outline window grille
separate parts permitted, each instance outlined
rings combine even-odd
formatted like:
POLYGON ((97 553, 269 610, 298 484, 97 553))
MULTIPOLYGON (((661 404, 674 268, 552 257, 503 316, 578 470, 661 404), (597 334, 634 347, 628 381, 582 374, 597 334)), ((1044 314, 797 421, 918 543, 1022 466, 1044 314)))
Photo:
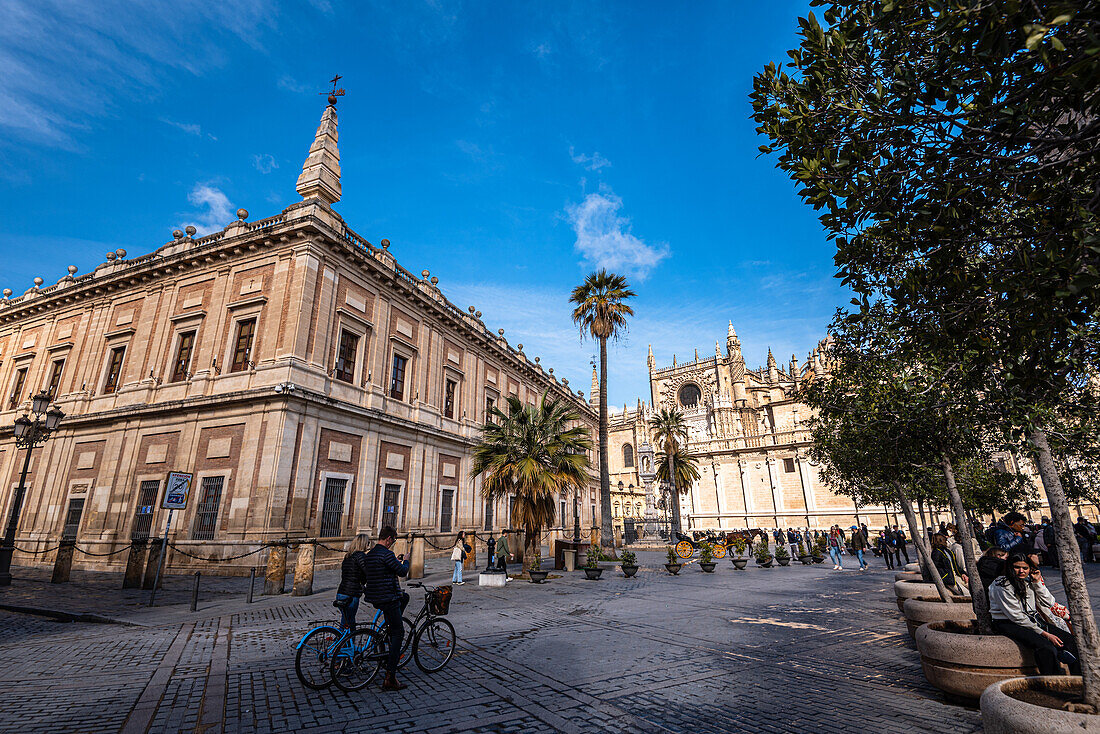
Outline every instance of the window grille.
POLYGON ((147 480, 141 482, 139 490, 138 504, 135 510, 130 537, 134 540, 141 540, 148 539, 151 534, 153 517, 160 486, 159 480, 147 480))
POLYGON ((192 533, 192 540, 213 540, 217 524, 218 513, 224 480, 224 476, 210 476, 202 479, 202 497, 198 504, 195 522, 192 533))
POLYGON ((67 540, 76 540, 79 529, 83 509, 85 502, 85 498, 74 498, 70 500, 62 533, 62 539, 67 540))
POLYGON ((340 535, 344 508, 344 497, 347 481, 346 479, 329 477, 326 481, 321 514, 320 537, 336 537, 340 535))
POLYGON ((450 489, 442 489, 442 501, 440 517, 440 531, 444 533, 451 533, 452 526, 454 490, 450 489))
POLYGON ((387 525, 397 528, 398 508, 398 504, 400 492, 400 488, 398 485, 386 484, 384 490, 382 520, 382 527, 387 525))

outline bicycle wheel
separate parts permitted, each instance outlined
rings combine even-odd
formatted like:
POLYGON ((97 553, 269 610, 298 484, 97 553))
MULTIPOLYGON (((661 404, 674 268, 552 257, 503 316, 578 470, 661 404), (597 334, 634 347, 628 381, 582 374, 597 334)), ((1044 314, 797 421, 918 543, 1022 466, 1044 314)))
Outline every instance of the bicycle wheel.
POLYGON ((387 642, 374 630, 367 627, 357 630, 333 651, 330 662, 330 670, 333 683, 341 690, 347 692, 358 691, 365 687, 378 675, 382 668, 387 655, 387 642))
POLYGON ((436 618, 427 622, 418 631, 413 644, 413 655, 419 668, 426 673, 432 673, 441 670, 454 654, 456 635, 453 625, 446 619, 436 618))
POLYGON ((679 541, 675 548, 676 553, 680 558, 687 559, 693 555, 694 551, 694 547, 689 541, 679 541))
POLYGON ((398 665, 400 668, 404 668, 412 658, 413 648, 413 640, 415 636, 415 628, 412 621, 408 617, 403 617, 404 636, 402 646, 402 650, 398 665))
POLYGON ((295 670, 298 678, 306 687, 316 690, 324 689, 331 685, 330 658, 332 648, 342 635, 341 630, 333 626, 320 626, 307 633, 297 646, 295 665, 295 670))

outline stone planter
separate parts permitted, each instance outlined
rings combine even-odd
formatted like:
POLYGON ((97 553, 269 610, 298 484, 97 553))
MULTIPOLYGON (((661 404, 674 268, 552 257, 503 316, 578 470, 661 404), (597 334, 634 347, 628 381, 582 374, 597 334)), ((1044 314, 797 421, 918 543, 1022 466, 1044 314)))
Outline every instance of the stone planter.
POLYGON ((762 568, 771 568, 773 564, 772 560, 770 557, 767 561, 763 562, 757 560, 757 565, 762 568))
POLYGON ((731 558, 731 561, 734 566, 736 570, 745 570, 748 562, 748 558, 741 558, 731 558))
POLYGON ((637 565, 622 564, 620 567, 625 577, 629 578, 634 576, 637 572, 639 568, 637 565))
POLYGON ((953 596, 953 603, 947 604, 937 595, 933 597, 916 597, 905 599, 903 606, 903 612, 906 618, 906 623, 911 637, 915 638, 917 629, 927 622, 942 621, 967 622, 977 620, 969 597, 953 596))
POLYGON ((813 563, 818 564, 823 563, 826 557, 822 556, 818 556, 814 555, 816 556, 812 556, 813 563))
POLYGON ((789 566, 792 559, 788 558, 780 558, 776 559, 776 560, 780 566, 789 566))
POLYGON ((915 572, 920 573, 921 571, 919 563, 908 563, 904 566, 903 571, 908 572, 915 572))
POLYGON ((966 699, 977 699, 988 686, 1001 681, 1037 672, 1031 651, 1021 647, 1009 638, 999 635, 982 635, 968 634, 969 624, 945 621, 936 621, 924 624, 917 630, 915 638, 925 676, 929 683, 950 696, 966 699))
POLYGON ((700 562, 699 565, 703 572, 708 573, 713 573, 717 564, 714 562, 700 562))
POLYGON ((1075 734, 1100 730, 1100 715, 1070 712, 1060 708, 1066 698, 1080 698, 1082 691, 1082 678, 1078 676, 1035 676, 1004 680, 989 685, 981 695, 980 702, 984 731, 988 734, 1030 734, 1037 731, 1046 734, 1075 734))
POLYGON ((530 570, 528 573, 531 583, 542 583, 547 577, 550 571, 544 570, 530 570))
POLYGON ((923 577, 921 573, 917 572, 901 572, 895 574, 895 581, 923 581, 923 577))
POLYGON ((595 567, 584 567, 584 571, 587 579, 590 580, 599 580, 603 572, 603 568, 595 567))
POLYGON ((799 561, 804 565, 811 565, 813 562, 813 557, 807 554, 799 555, 799 561))
POLYGON ((670 575, 677 575, 682 568, 682 564, 676 563, 665 563, 664 566, 670 575))
POLYGON ((905 612, 903 606, 905 599, 919 597, 934 597, 938 598, 939 594, 934 584, 917 581, 897 581, 894 585, 894 589, 897 600, 897 604, 899 611, 905 612))

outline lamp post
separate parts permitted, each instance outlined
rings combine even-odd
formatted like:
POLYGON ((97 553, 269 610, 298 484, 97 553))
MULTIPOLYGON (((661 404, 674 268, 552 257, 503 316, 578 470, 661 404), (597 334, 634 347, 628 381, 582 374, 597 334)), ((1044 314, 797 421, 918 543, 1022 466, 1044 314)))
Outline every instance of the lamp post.
POLYGON ((9 515, 9 519, 0 550, 0 586, 7 586, 11 584, 10 566, 14 550, 15 537, 20 517, 25 491, 25 482, 29 467, 32 449, 45 442, 58 427, 65 414, 56 406, 50 407, 51 396, 48 391, 43 390, 32 397, 32 406, 33 420, 25 414, 14 421, 14 432, 16 447, 27 449, 18 487, 15 491, 9 515))

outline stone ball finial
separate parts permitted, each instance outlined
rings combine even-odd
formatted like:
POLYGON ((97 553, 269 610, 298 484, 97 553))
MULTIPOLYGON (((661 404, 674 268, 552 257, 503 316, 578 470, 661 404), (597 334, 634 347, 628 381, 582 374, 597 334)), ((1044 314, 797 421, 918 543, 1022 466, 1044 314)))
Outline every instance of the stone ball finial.
POLYGON ((481 318, 482 314, 482 312, 478 311, 475 312, 475 317, 479 319, 481 318))
POLYGON ((185 231, 188 237, 192 237, 197 233, 197 229, 192 225, 185 226, 185 231))
POLYGON ((329 94, 327 100, 329 106, 336 106, 338 99, 334 94, 329 94))
POLYGON ((569 382, 567 378, 562 378, 562 382, 563 386, 568 386, 569 382))
POLYGON ((177 240, 182 239, 184 235, 183 231, 177 229, 172 232, 173 239, 177 240))
POLYGON ((501 336, 505 335, 504 334, 504 329, 502 328, 500 329, 498 329, 498 334, 501 336))
POLYGON ((78 271, 78 267, 74 265, 69 265, 71 266, 68 266, 67 270, 70 276, 75 276, 75 275, 78 271))
POLYGON ((438 283, 438 278, 434 276, 432 277, 431 277, 430 281, 433 285, 437 285, 438 283))
POLYGON ((549 368, 548 371, 549 374, 553 375, 554 371, 554 368, 549 368))
POLYGON ((238 220, 245 221, 249 215, 249 212, 243 208, 239 208, 236 213, 238 220))
POLYGON ((537 355, 534 359, 535 362, 538 363, 539 363, 541 358, 538 356, 537 355))
POLYGON ((33 281, 36 288, 40 287, 44 284, 44 279, 40 277, 35 277, 33 281))
POLYGON ((116 258, 117 256, 115 252, 110 252, 106 253, 106 260, 109 262, 113 262, 116 258))
POLYGON ((469 306, 468 309, 469 313, 474 314, 476 309, 475 308, 474 306, 469 306))
POLYGON ((519 344, 517 344, 517 349, 520 351, 524 350, 523 349, 523 344, 521 343, 519 344))
POLYGON ((122 259, 126 257, 126 250, 121 248, 120 248, 115 251, 116 256, 120 259, 122 259))
POLYGON ((12 289, 6 287, 3 291, 3 297, 6 298, 10 298, 13 293, 12 289))
POLYGON ((423 269, 421 273, 423 279, 428 279, 429 275, 430 275, 430 271, 426 269, 423 269))
POLYGON ((584 394, 584 392, 582 391, 578 391, 577 395, 582 398, 583 398, 584 394))
POLYGON ((390 246, 390 241, 387 239, 382 239, 380 243, 383 249, 383 250, 387 250, 390 246))

